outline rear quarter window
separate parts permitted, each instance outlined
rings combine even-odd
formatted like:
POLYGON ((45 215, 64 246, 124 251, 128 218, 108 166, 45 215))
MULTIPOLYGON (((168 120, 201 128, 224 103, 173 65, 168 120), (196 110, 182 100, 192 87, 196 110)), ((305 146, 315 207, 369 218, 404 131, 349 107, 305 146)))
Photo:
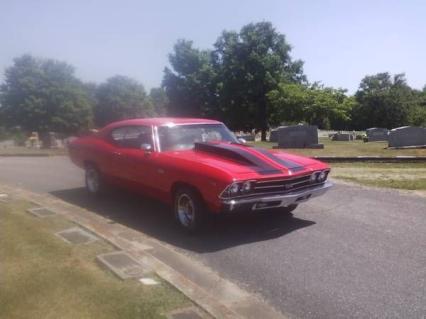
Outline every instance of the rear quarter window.
POLYGON ((152 147, 152 130, 150 126, 127 126, 114 129, 110 134, 110 138, 113 143, 121 147, 128 148, 134 148, 139 149, 142 144, 150 144, 152 147))
POLYGON ((112 140, 116 142, 124 139, 126 134, 127 128, 123 127, 124 128, 119 128, 115 129, 111 132, 111 136, 112 140))

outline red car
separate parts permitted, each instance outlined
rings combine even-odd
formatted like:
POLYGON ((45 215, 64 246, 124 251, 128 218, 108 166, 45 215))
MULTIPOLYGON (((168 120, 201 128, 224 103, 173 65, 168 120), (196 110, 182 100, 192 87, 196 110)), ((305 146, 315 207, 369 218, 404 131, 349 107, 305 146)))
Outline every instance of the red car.
POLYGON ((113 184, 146 194, 173 205, 176 219, 182 227, 190 231, 198 229, 205 219, 207 212, 216 214, 240 211, 255 211, 275 208, 287 212, 294 210, 298 204, 320 195, 333 185, 326 180, 330 169, 328 165, 312 159, 282 152, 249 146, 238 140, 223 123, 213 120, 186 118, 149 118, 126 120, 110 124, 95 134, 77 139, 70 143, 69 148, 70 157, 74 163, 85 169, 85 180, 88 193, 99 194, 107 184, 113 184))

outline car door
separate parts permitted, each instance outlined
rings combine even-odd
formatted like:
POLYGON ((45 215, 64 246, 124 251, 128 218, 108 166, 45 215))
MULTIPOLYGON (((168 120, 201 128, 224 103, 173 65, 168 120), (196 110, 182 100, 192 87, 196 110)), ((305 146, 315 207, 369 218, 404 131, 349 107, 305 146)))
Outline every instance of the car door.
POLYGON ((104 160, 107 173, 109 176, 117 180, 124 179, 125 177, 125 173, 123 170, 123 145, 126 134, 128 128, 127 126, 123 126, 112 129, 106 137, 106 142, 108 145, 108 150, 105 154, 104 160))
POLYGON ((156 161, 156 153, 154 150, 152 126, 128 126, 124 137, 120 144, 121 145, 119 158, 121 169, 121 177, 127 182, 127 186, 137 191, 141 191, 146 192, 152 195, 155 195, 156 183, 155 175, 156 161))

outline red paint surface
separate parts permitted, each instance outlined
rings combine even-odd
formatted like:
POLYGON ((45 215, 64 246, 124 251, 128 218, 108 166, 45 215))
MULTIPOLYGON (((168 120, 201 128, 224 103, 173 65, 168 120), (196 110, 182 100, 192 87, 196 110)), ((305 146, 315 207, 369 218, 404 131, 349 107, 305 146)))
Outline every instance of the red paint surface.
POLYGON ((88 163, 95 164, 108 181, 128 189, 154 197, 168 203, 172 203, 173 195, 173 188, 180 183, 191 185, 198 190, 212 212, 220 212, 221 206, 219 195, 226 187, 234 181, 255 180, 267 180, 282 179, 297 176, 306 175, 315 170, 328 169, 328 165, 316 160, 279 151, 271 151, 274 155, 300 164, 304 169, 293 174, 284 166, 277 163, 252 148, 242 145, 233 145, 237 148, 243 148, 280 170, 280 174, 266 175, 261 175, 249 166, 218 155, 194 150, 172 151, 158 152, 155 147, 150 153, 140 149, 125 148, 118 146, 111 141, 110 134, 113 129, 123 126, 149 126, 153 128, 170 123, 179 124, 221 124, 216 121, 203 119, 181 118, 152 118, 148 119, 134 119, 117 122, 110 124, 94 135, 79 138, 70 143, 70 157, 75 164, 83 168, 88 163))

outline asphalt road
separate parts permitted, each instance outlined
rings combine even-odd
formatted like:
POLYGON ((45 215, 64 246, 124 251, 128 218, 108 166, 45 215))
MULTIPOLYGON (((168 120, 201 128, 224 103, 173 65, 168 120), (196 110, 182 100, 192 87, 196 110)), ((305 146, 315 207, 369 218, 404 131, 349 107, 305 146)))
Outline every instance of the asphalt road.
POLYGON ((100 200, 94 200, 87 197, 83 189, 82 172, 71 164, 68 159, 60 157, 42 158, 0 158, 0 182, 15 185, 38 192, 48 192, 62 199, 89 209, 99 214, 146 233, 200 260, 225 277, 262 296, 277 308, 292 317, 307 318, 426 318, 426 198, 400 194, 396 191, 374 190, 360 187, 338 184, 327 194, 302 205, 291 215, 285 215, 280 218, 263 215, 232 216, 212 220, 210 227, 205 233, 197 237, 189 237, 179 232, 172 223, 168 208, 155 201, 118 191, 100 200))

